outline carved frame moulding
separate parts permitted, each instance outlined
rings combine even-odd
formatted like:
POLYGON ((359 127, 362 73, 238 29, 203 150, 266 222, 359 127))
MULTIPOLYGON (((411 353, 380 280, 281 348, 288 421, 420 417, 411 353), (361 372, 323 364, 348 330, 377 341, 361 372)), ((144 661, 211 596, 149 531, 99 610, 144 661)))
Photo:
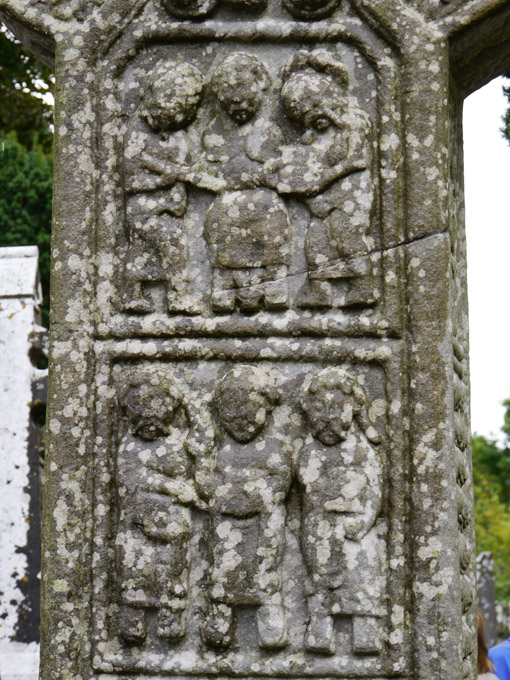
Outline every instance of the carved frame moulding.
POLYGON ((469 434, 469 382, 461 127, 462 98, 498 73, 510 55, 509 0, 0 0, 0 16, 22 41, 56 70, 54 227, 52 241, 52 338, 44 521, 41 679, 58 680, 267 677, 387 680, 462 680, 476 677, 474 529, 469 434))

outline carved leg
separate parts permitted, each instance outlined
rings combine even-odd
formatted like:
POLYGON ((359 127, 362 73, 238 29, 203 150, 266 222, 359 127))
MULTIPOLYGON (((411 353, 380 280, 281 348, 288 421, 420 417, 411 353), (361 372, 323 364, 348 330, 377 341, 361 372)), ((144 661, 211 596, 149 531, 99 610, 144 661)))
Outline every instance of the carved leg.
POLYGON ((364 616, 354 616, 352 620, 353 632, 353 651, 357 654, 374 654, 380 652, 379 622, 376 617, 364 616))
POLYGON ((321 593, 311 595, 308 599, 308 603, 309 621, 305 636, 305 646, 307 650, 312 652, 331 655, 335 653, 335 644, 333 622, 333 618, 325 606, 324 597, 321 593))
POLYGON ((222 603, 210 602, 205 623, 202 629, 202 635, 205 642, 210 645, 216 647, 227 647, 232 643, 233 639, 235 623, 232 607, 222 603))
MULTIPOLYGON (((178 245, 184 251, 172 257, 163 257, 164 269, 166 278, 165 283, 165 288, 168 313, 198 314, 203 310, 195 296, 190 293, 190 282, 189 278, 186 242, 185 240, 178 245)), ((176 251, 175 246, 171 250, 176 251)), ((167 252, 171 252, 170 247, 167 252)))
POLYGON ((257 624, 259 647, 267 649, 279 649, 284 647, 288 644, 285 615, 281 595, 279 592, 273 595, 271 600, 261 606, 257 610, 257 624))
POLYGON ((184 601, 176 606, 168 607, 161 607, 158 611, 157 624, 158 622, 158 636, 163 639, 171 641, 177 640, 183 637, 186 631, 185 620, 184 601))
POLYGON ((282 266, 275 272, 269 271, 270 276, 270 280, 264 285, 264 292, 265 304, 267 309, 284 309, 288 308, 289 302, 289 289, 287 277, 288 273, 286 266, 282 266))
POLYGON ((284 647, 288 643, 287 636, 286 622, 281 591, 281 564, 285 539, 286 509, 284 503, 271 507, 267 513, 261 513, 259 520, 259 532, 257 551, 259 561, 257 579, 261 605, 257 610, 257 624, 259 644, 261 648, 276 649, 284 647))
POLYGON ((232 312, 235 307, 235 301, 234 282, 231 270, 221 269, 213 269, 213 275, 211 301, 212 310, 217 313, 225 313, 232 312))
POLYGON ((261 306, 261 302, 263 298, 263 290, 261 286, 253 286, 239 291, 237 297, 240 311, 244 313, 253 313, 259 310, 261 306))
POLYGON ((125 284, 122 302, 122 311, 143 314, 153 312, 153 305, 152 301, 143 290, 143 283, 139 281, 129 281, 125 284))
POLYGON ((132 643, 140 643, 144 641, 146 637, 146 622, 144 609, 135 608, 125 605, 121 605, 119 613, 119 629, 121 637, 126 641, 132 643))

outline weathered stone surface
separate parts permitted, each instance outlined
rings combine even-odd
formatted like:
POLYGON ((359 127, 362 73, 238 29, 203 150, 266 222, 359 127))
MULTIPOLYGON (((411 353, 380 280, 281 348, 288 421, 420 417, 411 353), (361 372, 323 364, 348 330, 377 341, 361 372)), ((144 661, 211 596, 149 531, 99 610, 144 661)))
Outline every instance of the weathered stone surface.
POLYGON ((506 30, 509 0, 412 1, 386 0, 109 0, 93 2, 0 0, 0 15, 49 62, 55 56, 57 77, 55 222, 53 248, 51 417, 46 485, 43 680, 174 676, 462 679, 475 677, 475 561, 469 435, 469 387, 465 253, 463 225, 461 107, 465 95, 499 72, 510 51, 506 30))
POLYGON ((38 248, 34 247, 0 248, 0 485, 2 492, 0 499, 0 675, 3 680, 37 680, 39 664, 39 598, 41 561, 40 556, 40 461, 42 457, 42 441, 37 424, 40 414, 44 413, 46 372, 35 367, 37 358, 44 355, 46 330, 40 326, 39 308, 42 300, 38 274, 38 248))
POLYGON ((484 618, 485 637, 487 646, 491 647, 498 642, 498 623, 496 611, 495 585, 494 578, 494 560, 491 552, 483 552, 478 555, 476 560, 477 578, 478 607, 484 618))

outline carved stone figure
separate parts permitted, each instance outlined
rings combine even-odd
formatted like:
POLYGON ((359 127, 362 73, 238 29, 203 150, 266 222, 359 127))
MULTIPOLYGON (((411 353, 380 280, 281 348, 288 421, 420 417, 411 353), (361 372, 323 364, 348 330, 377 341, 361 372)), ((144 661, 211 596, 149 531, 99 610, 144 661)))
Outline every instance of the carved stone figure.
POLYGON ((288 159, 281 165, 279 186, 287 185, 286 190, 308 196, 306 201, 311 217, 306 236, 305 249, 309 270, 307 283, 299 296, 298 305, 302 307, 334 307, 332 281, 349 283, 341 298, 341 306, 373 302, 372 266, 366 255, 375 248, 369 234, 374 208, 375 192, 373 174, 374 131, 369 117, 349 96, 347 71, 344 65, 328 51, 321 49, 309 52, 298 51, 286 66, 281 94, 282 104, 289 118, 304 130, 301 149, 285 149, 284 156, 288 159), (311 175, 316 183, 316 188, 299 178, 309 168, 313 168, 311 175))
POLYGON ((237 302, 243 312, 253 312, 264 306, 269 309, 285 308, 288 304, 288 285, 286 279, 290 257, 290 225, 286 207, 275 191, 255 188, 263 185, 264 163, 277 155, 281 139, 279 130, 265 113, 265 93, 270 84, 270 78, 266 68, 257 57, 244 53, 233 53, 221 61, 213 76, 211 85, 225 114, 219 114, 204 131, 203 142, 207 171, 222 180, 223 191, 212 203, 206 217, 205 234, 208 243, 213 272, 211 303, 214 312, 224 313, 233 311, 237 302))
POLYGON ((163 639, 176 640, 182 637, 186 631, 185 612, 187 604, 189 561, 189 541, 192 529, 191 506, 206 508, 195 492, 193 480, 193 462, 186 449, 185 442, 189 429, 189 420, 181 391, 175 382, 163 370, 134 369, 120 389, 119 402, 124 420, 117 455, 117 480, 118 520, 115 547, 119 606, 119 631, 125 641, 139 643, 146 638, 146 609, 157 609, 158 635, 163 639))
POLYGON ((234 607, 240 605, 256 605, 258 641, 261 648, 278 649, 288 644, 281 591, 282 585, 281 563, 285 542, 286 499, 292 478, 290 450, 285 446, 283 433, 277 430, 270 414, 280 397, 272 379, 262 369, 249 366, 239 366, 228 372, 220 381, 215 391, 214 402, 220 426, 216 441, 215 466, 206 488, 201 490, 209 499, 211 526, 209 539, 211 556, 209 609, 203 631, 204 638, 211 646, 226 647, 232 643, 234 635, 234 607))
POLYGON ((361 384, 353 374, 341 368, 329 367, 317 374, 303 392, 301 402, 309 424, 310 433, 304 443, 298 463, 298 476, 302 492, 302 516, 301 543, 308 573, 308 606, 309 620, 304 644, 309 651, 325 654, 335 654, 333 615, 352 616, 352 643, 354 653, 373 653, 378 651, 377 617, 381 615, 383 550, 378 519, 381 511, 383 476, 381 456, 378 450, 379 436, 368 416, 366 398, 361 384))
POLYGON ((127 193, 126 208, 126 226, 128 242, 124 273, 125 283, 123 310, 130 312, 146 313, 153 310, 153 302, 144 287, 146 283, 164 282, 168 312, 198 313, 197 302, 190 299, 188 288, 188 267, 187 238, 183 224, 188 200, 186 184, 169 175, 168 170, 176 164, 183 165, 189 161, 189 144, 184 130, 194 119, 201 100, 204 82, 201 72, 189 63, 182 63, 171 68, 164 61, 154 70, 139 110, 130 123, 124 151, 125 184, 127 193))

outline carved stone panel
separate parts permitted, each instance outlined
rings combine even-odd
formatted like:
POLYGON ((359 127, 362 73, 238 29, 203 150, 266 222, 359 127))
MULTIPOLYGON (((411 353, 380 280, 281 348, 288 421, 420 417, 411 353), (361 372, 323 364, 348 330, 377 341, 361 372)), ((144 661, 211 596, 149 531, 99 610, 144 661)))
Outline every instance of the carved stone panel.
POLYGON ((391 494, 405 487, 405 466, 401 456, 402 425, 388 406, 388 390, 399 401, 401 350, 399 341, 382 349, 370 342, 358 358, 351 345, 281 341, 261 360, 259 343, 244 340, 233 352, 228 342, 190 343, 186 349, 173 340, 159 344, 155 357, 153 343, 97 346, 100 374, 112 387, 98 392, 96 494, 101 512, 95 516, 95 542, 102 547, 94 587, 95 669, 106 671, 204 675, 219 672, 258 676, 274 675, 351 677, 353 673, 364 676, 405 670, 409 662, 403 620, 394 613, 404 606, 405 570, 388 570, 388 555, 403 551, 404 527, 391 502, 391 494))
POLYGON ((264 334, 285 330, 303 332, 319 327, 358 328, 362 309, 365 326, 382 335, 399 327, 399 296, 384 273, 399 267, 400 251, 382 252, 384 242, 397 244, 401 238, 395 214, 381 230, 381 205, 394 215, 400 168, 395 156, 400 140, 399 119, 384 113, 384 101, 392 98, 392 65, 373 37, 364 36, 360 47, 349 45, 347 32, 340 31, 336 40, 326 47, 303 46, 298 38, 272 48, 269 33, 247 43, 241 24, 234 30, 240 38, 224 42, 204 23, 202 41, 185 50, 168 29, 167 35, 151 36, 151 27, 140 20, 140 32, 151 45, 137 49, 132 42, 138 31, 119 40, 105 64, 102 79, 109 91, 100 96, 111 103, 101 111, 102 130, 116 129, 116 145, 103 144, 104 162, 118 171, 102 186, 103 216, 99 234, 103 258, 109 254, 117 266, 100 285, 107 305, 101 308, 100 333, 125 336, 188 327, 202 333, 232 333, 232 325, 264 334), (393 167, 391 186, 382 173, 382 167, 393 167), (391 146, 382 146, 378 132, 393 140, 391 146), (114 92, 108 85, 116 78, 114 92))

